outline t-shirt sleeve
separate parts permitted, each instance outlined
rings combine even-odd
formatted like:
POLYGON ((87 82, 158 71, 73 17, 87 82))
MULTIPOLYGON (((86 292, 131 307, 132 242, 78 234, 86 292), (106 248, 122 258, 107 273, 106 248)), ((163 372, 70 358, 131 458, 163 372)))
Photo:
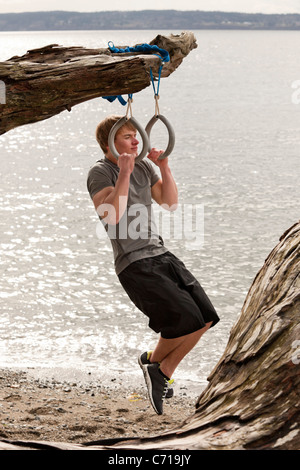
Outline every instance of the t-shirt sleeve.
POLYGON ((89 192, 91 198, 93 198, 96 193, 107 187, 110 187, 115 185, 113 180, 112 175, 105 167, 94 166, 90 170, 88 174, 87 181, 87 188, 89 192))

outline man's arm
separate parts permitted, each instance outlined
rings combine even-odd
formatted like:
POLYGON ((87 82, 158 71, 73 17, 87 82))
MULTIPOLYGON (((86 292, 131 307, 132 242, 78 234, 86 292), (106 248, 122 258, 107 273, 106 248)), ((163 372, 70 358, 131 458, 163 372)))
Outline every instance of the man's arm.
POLYGON ((119 156, 118 163, 120 169, 117 181, 115 187, 109 186, 96 193, 93 198, 93 202, 98 214, 102 219, 105 218, 105 222, 110 225, 114 225, 118 224, 125 211, 127 206, 129 185, 131 172, 133 171, 134 165, 134 155, 123 154, 119 156))
POLYGON ((168 210, 173 211, 177 209, 178 201, 178 192, 176 183, 174 179, 170 168, 168 164, 168 157, 162 160, 158 160, 158 157, 164 152, 153 149, 152 150, 147 157, 160 168, 161 175, 161 179, 156 183, 152 186, 151 191, 152 197, 158 204, 163 206, 168 210))

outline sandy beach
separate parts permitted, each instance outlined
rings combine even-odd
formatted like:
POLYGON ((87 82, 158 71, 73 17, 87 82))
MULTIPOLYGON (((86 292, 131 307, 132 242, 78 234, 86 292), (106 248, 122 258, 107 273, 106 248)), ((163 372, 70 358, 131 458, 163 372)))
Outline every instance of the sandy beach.
POLYGON ((181 424, 187 417, 194 413, 196 396, 187 392, 187 387, 176 385, 173 397, 164 401, 164 414, 159 416, 155 413, 148 399, 146 389, 142 383, 134 384, 126 383, 120 378, 107 379, 103 382, 88 372, 84 380, 75 378, 59 380, 44 372, 45 378, 40 372, 5 369, 0 369, 0 404, 1 416, 0 435, 2 439, 17 440, 36 440, 63 442, 83 443, 112 438, 135 437, 144 437, 153 436, 174 428, 181 424))

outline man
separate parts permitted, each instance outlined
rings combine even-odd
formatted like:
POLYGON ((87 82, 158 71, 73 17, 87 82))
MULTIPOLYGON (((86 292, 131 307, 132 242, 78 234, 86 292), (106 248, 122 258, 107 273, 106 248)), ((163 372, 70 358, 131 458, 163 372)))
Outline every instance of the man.
POLYGON ((103 120, 97 127, 96 136, 106 158, 97 162, 89 171, 87 184, 90 195, 99 216, 105 226, 112 243, 116 272, 123 287, 132 301, 149 319, 149 325, 160 337, 154 351, 142 353, 138 360, 144 374, 151 403, 157 414, 163 414, 163 401, 167 392, 168 384, 176 368, 185 356, 197 343, 204 332, 219 321, 217 313, 199 283, 179 259, 167 250, 154 224, 151 207, 152 199, 169 210, 175 210, 178 203, 177 187, 168 164, 168 158, 159 160, 162 150, 152 149, 146 158, 135 164, 139 143, 136 137, 137 131, 128 120, 115 135, 115 147, 119 154, 118 160, 113 156, 108 145, 109 132, 121 116, 112 116, 103 120), (148 160, 159 168, 161 177, 157 175, 152 164, 148 160), (137 212, 144 213, 143 217, 136 217, 137 212))

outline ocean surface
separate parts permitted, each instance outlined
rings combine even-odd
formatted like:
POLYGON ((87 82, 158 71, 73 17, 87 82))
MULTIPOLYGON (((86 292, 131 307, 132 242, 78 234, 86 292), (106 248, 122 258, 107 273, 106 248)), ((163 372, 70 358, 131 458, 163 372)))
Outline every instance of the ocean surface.
MULTIPOLYGON (((300 105, 295 98, 295 82, 300 79, 299 62, 299 32, 273 31, 195 31, 198 46, 172 75, 160 83, 160 112, 170 119, 176 133, 176 146, 169 160, 178 185, 181 208, 202 208, 202 242, 194 245, 187 236, 166 236, 165 243, 196 276, 210 297, 221 319, 217 326, 208 332, 177 369, 174 378, 201 389, 207 384, 206 379, 223 353, 232 327, 238 318, 247 293, 256 274, 284 231, 299 220, 300 105)), ((122 374, 134 381, 143 381, 136 359, 139 353, 154 346, 157 336, 148 327, 146 318, 130 303, 115 275, 110 241, 100 235, 98 219, 86 189, 86 176, 90 166, 102 155, 94 136, 97 124, 105 116, 112 113, 125 114, 125 107, 100 98, 79 105, 46 121, 17 128, 0 137, 0 234, 0 367, 10 367, 89 372, 112 379, 122 374)), ((54 43, 67 46, 107 47, 108 40, 119 46, 151 41, 159 33, 170 35, 170 31, 69 31, 65 32, 19 32, 0 33, 0 60, 23 54, 28 50, 54 43)), ((142 123, 146 124, 154 112, 153 89, 149 87, 134 96, 133 114, 142 123)), ((164 147, 165 136, 162 128, 155 137, 154 146, 164 147)))

